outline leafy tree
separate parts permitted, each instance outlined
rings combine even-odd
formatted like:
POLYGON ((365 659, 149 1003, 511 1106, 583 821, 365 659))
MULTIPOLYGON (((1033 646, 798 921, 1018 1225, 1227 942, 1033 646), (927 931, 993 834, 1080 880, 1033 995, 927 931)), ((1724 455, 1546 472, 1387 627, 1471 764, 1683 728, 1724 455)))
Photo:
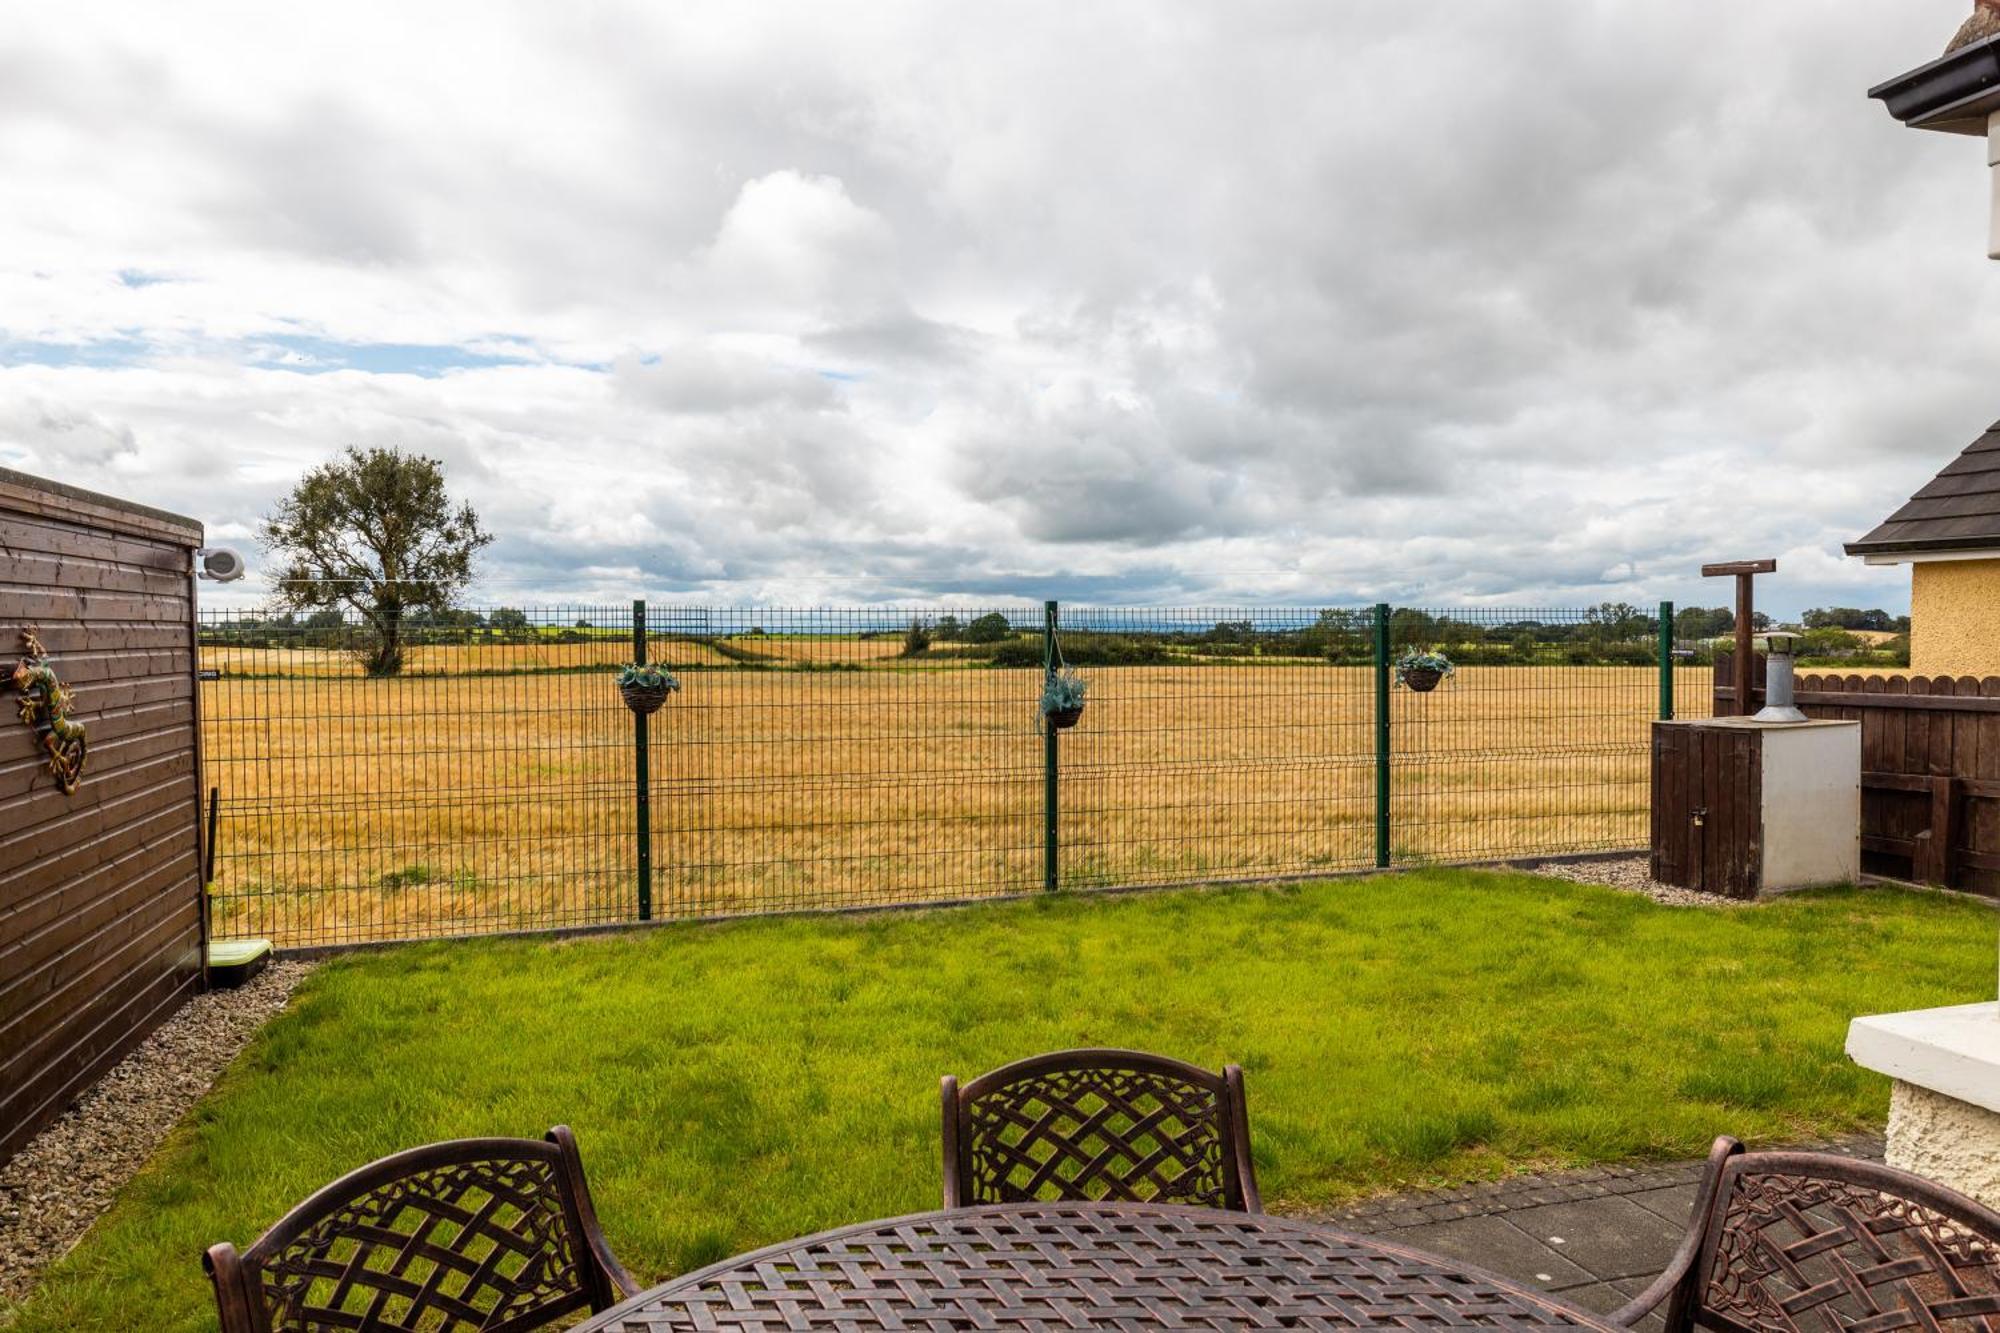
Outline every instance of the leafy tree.
POLYGON ((961 623, 955 615, 948 613, 940 617, 932 631, 932 637, 938 641, 953 641, 962 637, 964 631, 961 623))
POLYGON ((1703 640, 1722 636, 1734 632, 1734 613, 1727 607, 1702 608, 1698 607, 1683 607, 1676 611, 1674 628, 1675 638, 1682 640, 1703 640))
POLYGON ((1631 604, 1606 602, 1598 605, 1586 613, 1585 636, 1596 641, 1625 640, 1642 637, 1653 631, 1656 621, 1631 604))
POLYGON ((529 617, 520 608, 502 607, 494 610, 488 618, 488 624, 491 629, 506 634, 526 633, 531 627, 529 617))
POLYGON ((1907 630, 1907 617, 1893 617, 1886 611, 1878 608, 1865 610, 1849 607, 1812 608, 1804 613, 1801 624, 1807 630, 1834 628, 1866 631, 1893 632, 1907 630))
POLYGON ((1389 619, 1390 639, 1394 646, 1425 646, 1440 642, 1442 638, 1439 632, 1441 622, 1431 614, 1412 608, 1401 608, 1393 611, 1389 619))
POLYGON ((1865 646, 1863 641, 1855 635, 1844 629, 1832 626, 1821 626, 1807 629, 1803 636, 1804 655, 1816 657, 1843 656, 1857 652, 1865 646))
POLYGON ((1323 655, 1335 662, 1355 660, 1372 656, 1372 615, 1366 610, 1344 608, 1327 608, 1321 610, 1315 623, 1301 633, 1301 649, 1308 654, 1323 655))
POLYGON ((976 618, 967 625, 962 633, 964 641, 972 643, 994 643, 1012 637, 1012 628, 1005 615, 998 612, 991 612, 976 618))
POLYGON ((308 472, 261 525, 262 545, 285 560, 278 574, 277 604, 285 609, 357 613, 369 631, 354 647, 370 676, 394 676, 404 665, 404 620, 411 611, 445 612, 471 580, 474 556, 491 541, 470 505, 451 503, 440 461, 391 449, 348 447, 340 457, 308 472))
POLYGON ((406 611, 403 617, 404 630, 419 629, 434 631, 457 631, 442 636, 446 641, 464 642, 470 640, 470 632, 485 628, 485 618, 475 611, 448 608, 441 610, 425 607, 414 607, 406 611))
POLYGON ((913 618, 905 634, 901 653, 903 657, 918 657, 928 652, 931 645, 931 635, 921 618, 913 618))

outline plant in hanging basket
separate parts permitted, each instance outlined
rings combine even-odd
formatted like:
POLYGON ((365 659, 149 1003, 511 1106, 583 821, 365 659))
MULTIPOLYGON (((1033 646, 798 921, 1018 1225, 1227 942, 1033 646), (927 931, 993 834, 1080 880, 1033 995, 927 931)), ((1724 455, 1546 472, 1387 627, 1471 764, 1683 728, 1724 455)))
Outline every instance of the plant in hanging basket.
POLYGON ((665 666, 657 664, 645 665, 629 664, 620 667, 616 683, 626 705, 639 715, 649 715, 661 707, 670 693, 680 691, 680 683, 665 666))
POLYGON ((1065 666, 1059 670, 1051 670, 1046 677, 1039 705, 1041 713, 1055 729, 1066 729, 1075 726, 1082 714, 1089 682, 1065 666))
POLYGON ((1435 648, 1423 652, 1410 647, 1394 662, 1394 676, 1397 684, 1418 693, 1431 692, 1443 680, 1455 675, 1456 667, 1443 652, 1435 648))

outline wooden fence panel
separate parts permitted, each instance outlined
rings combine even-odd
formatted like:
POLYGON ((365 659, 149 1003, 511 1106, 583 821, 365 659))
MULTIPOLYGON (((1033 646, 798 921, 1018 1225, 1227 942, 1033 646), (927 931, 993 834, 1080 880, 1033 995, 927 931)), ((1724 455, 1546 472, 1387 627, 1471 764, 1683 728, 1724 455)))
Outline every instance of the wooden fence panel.
MULTIPOLYGON (((2000 896, 2000 677, 1858 676, 1811 673, 1796 679, 1796 703, 1810 718, 1860 721, 1862 732, 1862 836, 1864 870, 2000 896)), ((1763 705, 1764 659, 1753 663, 1753 690, 1747 709, 1737 709, 1730 654, 1720 654, 1714 668, 1714 713, 1720 717, 1755 711, 1763 705)))
POLYGON ((0 469, 0 676, 13 669, 24 628, 36 628, 57 674, 74 692, 73 719, 85 725, 89 747, 80 786, 71 795, 60 792, 29 727, 17 721, 14 697, 0 699, 0 1161, 4 1161, 200 987, 202 980, 198 692, 195 685, 193 551, 203 543, 200 525, 175 516, 0 469))

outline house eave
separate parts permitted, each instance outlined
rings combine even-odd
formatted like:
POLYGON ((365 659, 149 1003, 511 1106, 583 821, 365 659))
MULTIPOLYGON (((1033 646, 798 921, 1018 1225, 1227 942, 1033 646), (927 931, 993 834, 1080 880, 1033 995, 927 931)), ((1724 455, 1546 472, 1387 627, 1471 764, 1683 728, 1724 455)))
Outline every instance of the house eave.
POLYGON ((1850 543, 1845 546, 1847 555, 1860 557, 1867 565, 1878 566, 1947 561, 2000 560, 2000 540, 1990 545, 1908 543, 1904 544, 1868 544, 1850 543))
POLYGON ((1915 128, 1982 137, 1988 133, 1988 115, 2000 109, 2000 35, 1976 42, 1870 88, 1868 97, 1882 101, 1892 116, 1903 124, 1915 128))

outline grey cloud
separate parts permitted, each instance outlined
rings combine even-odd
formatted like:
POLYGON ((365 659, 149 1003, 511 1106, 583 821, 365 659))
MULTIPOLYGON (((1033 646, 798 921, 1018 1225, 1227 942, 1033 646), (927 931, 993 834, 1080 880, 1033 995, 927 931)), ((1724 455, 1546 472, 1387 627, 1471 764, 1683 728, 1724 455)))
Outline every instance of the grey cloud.
POLYGON ((834 406, 837 396, 831 382, 815 371, 769 365, 746 356, 734 356, 697 345, 669 349, 648 360, 622 359, 612 370, 620 392, 649 407, 671 414, 717 414, 773 405, 808 409, 834 406))
MULTIPOLYGON (((1749 540, 1823 554, 1871 524, 1991 418, 2000 308, 1985 297, 1983 168, 1974 145, 1901 131, 1861 95, 1871 82, 1933 56, 1966 6, 1945 0, 1829 12, 1822 0, 1621 5, 1194 4, 1036 3, 731 12, 620 6, 583 25, 524 14, 344 12, 317 51, 296 53, 208 14, 33 23, 0 62, 0 106, 11 70, 44 71, 30 111, 77 150, 54 162, 0 125, 0 171, 34 203, 0 218, 0 334, 211 347, 289 327, 350 341, 449 343, 503 328, 586 370, 504 366, 423 383, 354 374, 289 377, 185 358, 149 367, 2 367, 0 427, 0 448, 243 524, 301 467, 346 442, 397 442, 440 454, 505 531, 491 579, 561 591, 620 568, 672 588, 836 586, 843 596, 986 592, 1015 577, 1116 596, 1405 595, 1420 598, 1710 596, 1691 567, 1749 540), (370 45, 386 22, 455 59, 413 63, 370 45), (109 280, 121 268, 176 273, 188 281, 134 292, 109 280), (239 91, 203 62, 260 56, 239 91), (479 48, 451 45, 464 21, 485 24, 479 48), (198 454, 214 479, 179 479, 198 454)), ((1905 595, 1896 575, 1827 563, 1811 587, 1873 604, 1905 595)))

